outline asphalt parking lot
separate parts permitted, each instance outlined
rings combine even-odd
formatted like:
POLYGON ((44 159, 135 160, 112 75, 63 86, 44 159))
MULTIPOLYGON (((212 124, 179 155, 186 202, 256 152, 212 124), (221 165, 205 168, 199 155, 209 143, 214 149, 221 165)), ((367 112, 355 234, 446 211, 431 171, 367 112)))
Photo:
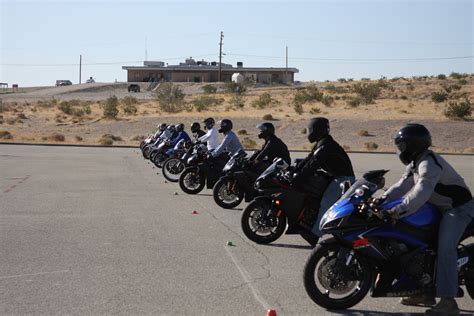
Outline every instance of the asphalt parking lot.
MULTIPOLYGON (((403 307, 396 298, 366 299, 349 311, 330 313, 315 305, 306 294, 302 280, 302 269, 311 249, 299 236, 284 236, 271 245, 257 245, 246 239, 240 228, 241 207, 233 210, 224 210, 215 205, 209 190, 192 197, 181 192, 177 184, 165 183, 163 176, 142 158, 137 149, 55 147, 0 145, 0 315, 39 314, 45 315, 72 314, 94 315, 103 314, 204 315, 265 315, 268 308, 275 309, 278 315, 394 315, 423 314, 424 308, 403 307), (225 246, 229 240, 236 246, 225 246)), ((386 184, 393 184, 403 170, 395 155, 351 154, 357 175, 367 170, 384 168, 391 169, 386 184)), ((474 189, 474 156, 446 156, 464 177, 470 187, 474 189)), ((474 315, 474 301, 468 296, 457 300, 465 315, 474 315)))

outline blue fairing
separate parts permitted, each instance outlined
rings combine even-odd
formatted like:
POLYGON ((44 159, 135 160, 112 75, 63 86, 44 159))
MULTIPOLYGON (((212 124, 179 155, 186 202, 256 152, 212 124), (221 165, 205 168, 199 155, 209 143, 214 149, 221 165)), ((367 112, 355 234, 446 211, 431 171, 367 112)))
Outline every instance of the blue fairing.
MULTIPOLYGON (((406 222, 406 223, 416 227, 430 226, 438 223, 440 219, 440 215, 437 209, 432 205, 427 203, 425 204, 413 214, 409 216, 402 218, 402 221, 406 222)), ((381 205, 385 209, 390 209, 401 203, 404 199, 398 199, 396 200, 388 201, 381 205)))

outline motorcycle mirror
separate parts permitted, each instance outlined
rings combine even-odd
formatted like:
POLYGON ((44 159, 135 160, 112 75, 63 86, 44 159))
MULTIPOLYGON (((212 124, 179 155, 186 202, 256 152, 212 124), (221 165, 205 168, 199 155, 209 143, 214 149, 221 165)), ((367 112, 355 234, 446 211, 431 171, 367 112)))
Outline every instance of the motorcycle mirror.
POLYGON ((343 194, 350 188, 351 184, 349 180, 347 180, 340 183, 340 187, 342 191, 342 195, 343 194))
POLYGON ((382 178, 377 184, 377 189, 382 189, 385 185, 385 179, 383 176, 382 178))

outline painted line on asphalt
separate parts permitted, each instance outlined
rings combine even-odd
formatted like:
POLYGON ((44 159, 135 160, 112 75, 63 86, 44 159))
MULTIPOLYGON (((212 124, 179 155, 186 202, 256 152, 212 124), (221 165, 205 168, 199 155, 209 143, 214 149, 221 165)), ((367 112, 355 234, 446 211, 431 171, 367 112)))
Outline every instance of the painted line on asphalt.
POLYGON ((59 271, 43 272, 28 274, 13 275, 7 276, 0 276, 0 280, 7 279, 24 277, 29 276, 34 276, 51 274, 64 273, 71 272, 68 270, 57 270, 59 271))
POLYGON ((29 179, 30 177, 30 175, 27 175, 27 176, 23 178, 11 186, 2 193, 8 193, 10 192, 21 184, 25 181, 29 179))
POLYGON ((259 290, 255 288, 252 284, 252 282, 250 274, 241 266, 239 262, 232 253, 227 246, 225 248, 228 254, 239 271, 246 284, 248 285, 251 290, 254 297, 262 306, 265 310, 268 310, 270 305, 268 304, 262 296, 259 290))

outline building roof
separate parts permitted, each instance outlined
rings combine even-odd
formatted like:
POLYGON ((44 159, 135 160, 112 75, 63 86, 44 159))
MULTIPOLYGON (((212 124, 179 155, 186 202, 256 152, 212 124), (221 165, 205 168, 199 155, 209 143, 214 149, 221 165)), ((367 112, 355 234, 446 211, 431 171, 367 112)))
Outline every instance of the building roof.
MULTIPOLYGON (((178 65, 174 66, 157 67, 151 66, 122 66, 122 69, 127 70, 143 70, 166 71, 207 71, 205 72, 214 71, 219 71, 219 66, 201 65, 178 65)), ((222 67, 222 72, 279 72, 288 72, 297 73, 300 71, 296 68, 287 68, 261 67, 222 67)))

